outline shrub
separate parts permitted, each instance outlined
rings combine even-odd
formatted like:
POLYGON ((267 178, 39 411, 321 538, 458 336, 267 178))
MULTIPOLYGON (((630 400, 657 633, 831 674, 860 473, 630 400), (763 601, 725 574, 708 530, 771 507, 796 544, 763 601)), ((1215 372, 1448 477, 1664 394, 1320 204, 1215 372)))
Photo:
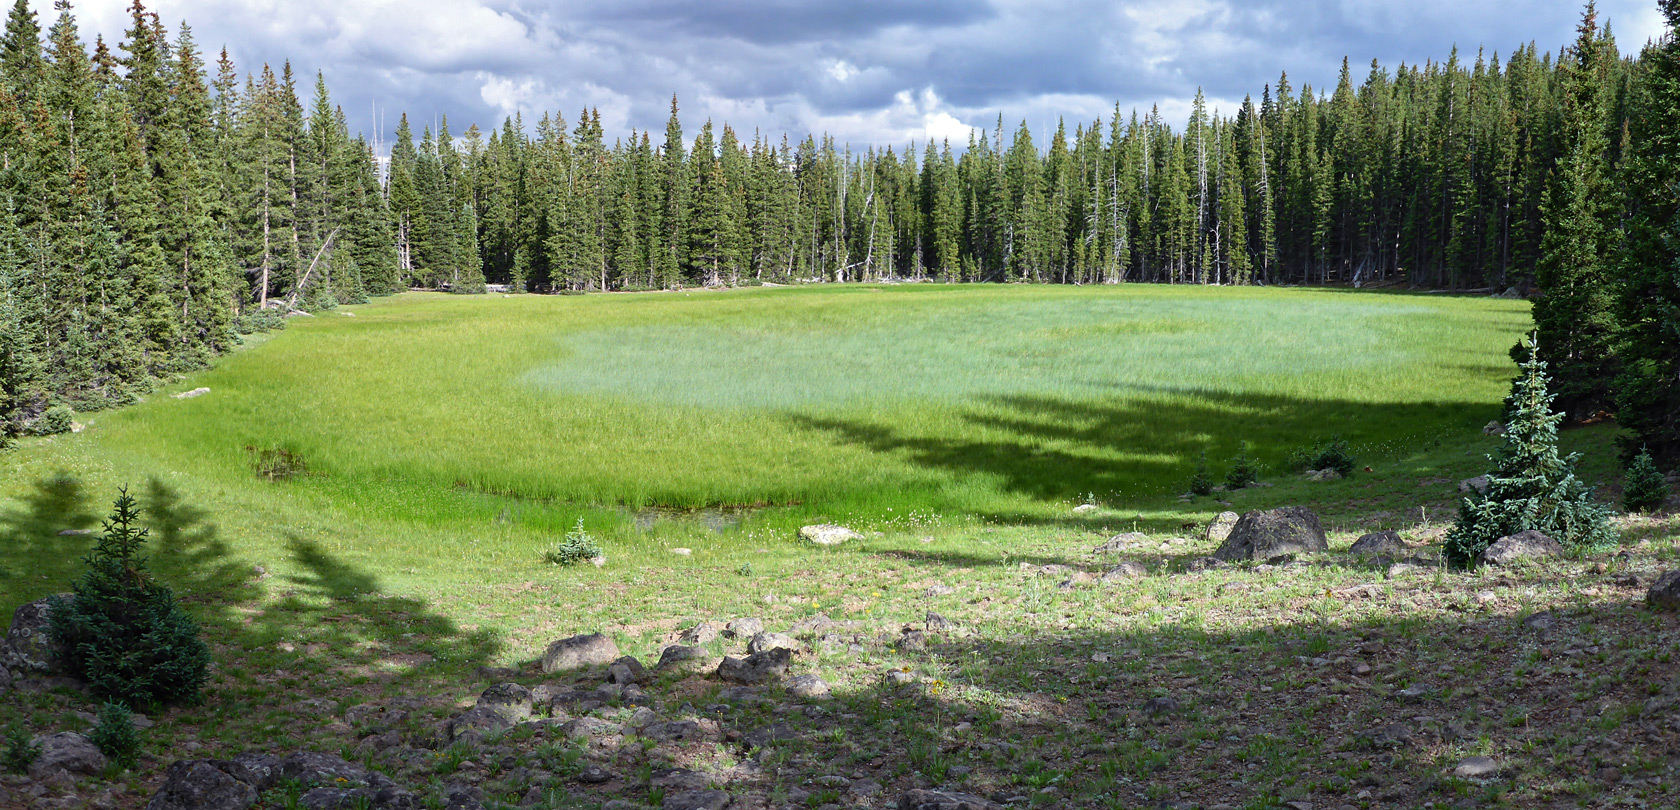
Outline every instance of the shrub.
POLYGON ((1623 495, 1624 508, 1631 512, 1652 512, 1658 510, 1666 501, 1669 494, 1669 489, 1665 478, 1657 468, 1648 451, 1642 450, 1625 472, 1623 495))
POLYGON ((4 741, 4 748, 0 752, 0 767, 9 773, 20 774, 26 773, 29 767, 41 753, 41 747, 34 742, 32 737, 21 724, 14 723, 7 728, 4 741))
POLYGON ((65 405, 57 405, 49 408, 29 425, 29 432, 35 435, 42 436, 66 433, 72 430, 73 422, 73 412, 71 408, 65 405))
POLYGON ((262 308, 254 311, 237 316, 234 321, 235 330, 240 334, 245 335, 282 329, 286 327, 286 321, 282 312, 276 308, 262 308))
POLYGON ((117 770, 129 770, 137 763, 140 752, 140 740, 138 731, 133 724, 131 713, 123 704, 108 700, 101 709, 95 726, 87 737, 110 761, 117 770))
POLYGON ((1513 386, 1512 401, 1517 405, 1505 433, 1502 452, 1489 476, 1488 491, 1463 499, 1458 520, 1445 539, 1444 550, 1449 561, 1457 565, 1468 565, 1497 539, 1526 530, 1538 530, 1569 548, 1580 550, 1609 545, 1616 539, 1608 520, 1610 510, 1593 500, 1593 492, 1573 474, 1578 454, 1560 457, 1557 447, 1557 427, 1565 415, 1551 411, 1553 396, 1549 391, 1545 364, 1533 351, 1513 386))
POLYGON ((1229 490, 1238 490, 1253 484, 1258 480, 1259 469, 1255 462, 1248 456, 1248 446, 1245 441, 1226 476, 1226 485, 1229 490))
POLYGON ((550 563, 563 566, 569 566, 588 561, 601 555, 601 550, 593 537, 584 530, 583 519, 579 517, 574 529, 566 534, 564 540, 554 548, 545 553, 545 559, 550 563))
POLYGON ((1297 472, 1313 470, 1333 469, 1344 477, 1350 476, 1356 467, 1357 457, 1352 454, 1347 443, 1339 433, 1331 437, 1330 441, 1310 449, 1298 451, 1290 458, 1290 467, 1297 472))
POLYGON ((1211 494, 1214 484, 1208 473, 1206 461, 1206 453, 1204 450, 1200 456, 1196 470, 1189 483, 1189 490, 1193 495, 1204 496, 1211 494))
POLYGON ((195 621, 181 609, 170 589, 153 578, 141 553, 148 531, 134 526, 139 514, 135 501, 123 488, 98 543, 86 558, 87 569, 73 586, 74 598, 53 604, 50 632, 62 651, 69 671, 87 682, 94 694, 132 706, 195 701, 208 675, 209 653, 195 621))

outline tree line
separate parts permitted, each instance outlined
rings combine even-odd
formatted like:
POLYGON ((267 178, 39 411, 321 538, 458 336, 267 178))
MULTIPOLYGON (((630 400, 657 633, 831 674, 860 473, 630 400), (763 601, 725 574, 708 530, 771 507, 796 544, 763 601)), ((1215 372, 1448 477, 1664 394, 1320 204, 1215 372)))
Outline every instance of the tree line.
POLYGON ((157 378, 192 368, 288 310, 321 308, 414 287, 480 292, 490 282, 529 292, 656 289, 777 282, 909 279, 980 282, 1404 285, 1459 290, 1540 287, 1541 348, 1572 412, 1613 405, 1616 374, 1644 374, 1633 334, 1649 319, 1672 324, 1673 312, 1637 303, 1674 285, 1655 277, 1635 296, 1612 264, 1618 256, 1659 268, 1677 251, 1657 237, 1672 219, 1672 139, 1656 124, 1673 37, 1625 57, 1588 4, 1578 40, 1554 55, 1533 45, 1388 69, 1373 62, 1358 83, 1346 60, 1334 88, 1293 87, 1286 74, 1232 111, 1210 110, 1199 92, 1182 128, 1152 110, 1059 126, 1043 147, 1026 126, 973 131, 967 142, 853 149, 827 136, 747 136, 707 120, 689 140, 674 97, 666 130, 607 140, 598 111, 504 120, 499 128, 452 133, 446 118, 416 136, 404 114, 384 168, 366 138, 351 136, 319 73, 306 110, 290 65, 240 76, 226 56, 207 67, 185 25, 172 37, 137 0, 118 55, 100 41, 86 51, 67 0, 44 35, 24 0, 17 0, 0 43, 0 189, 8 214, 0 224, 0 415, 15 434, 56 401, 84 408, 130 399, 157 378))

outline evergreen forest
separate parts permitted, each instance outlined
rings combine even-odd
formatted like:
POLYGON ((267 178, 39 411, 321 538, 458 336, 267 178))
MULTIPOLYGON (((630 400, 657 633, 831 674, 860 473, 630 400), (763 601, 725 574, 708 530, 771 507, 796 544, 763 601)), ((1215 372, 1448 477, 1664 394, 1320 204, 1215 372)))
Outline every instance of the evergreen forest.
MULTIPOLYGON (((291 65, 242 66, 204 54, 185 23, 173 31, 136 0, 122 42, 85 44, 67 0, 47 26, 17 0, 0 43, 0 421, 10 436, 63 424, 45 417, 55 405, 87 410, 132 400, 158 379, 199 367, 249 333, 282 325, 282 317, 414 288, 543 293, 786 283, 900 280, 1077 284, 1151 283, 1386 286, 1531 295, 1561 407, 1577 418, 1612 409, 1661 460, 1678 456, 1680 193, 1680 46, 1674 37, 1624 50, 1588 4, 1575 39, 1555 53, 1532 44, 1356 72, 1346 60, 1334 87, 1294 86, 1285 73, 1234 110, 1209 110, 1199 93, 1187 122, 1117 108, 1108 120, 1061 122, 1045 145, 1023 123, 974 131, 966 143, 848 146, 826 136, 744 133, 708 120, 689 138, 673 97, 667 130, 609 137, 596 109, 453 131, 446 118, 416 134, 404 114, 387 155, 349 128, 322 75, 299 77, 291 65)), ((1671 26, 1680 26, 1680 2, 1661 0, 1671 26)))

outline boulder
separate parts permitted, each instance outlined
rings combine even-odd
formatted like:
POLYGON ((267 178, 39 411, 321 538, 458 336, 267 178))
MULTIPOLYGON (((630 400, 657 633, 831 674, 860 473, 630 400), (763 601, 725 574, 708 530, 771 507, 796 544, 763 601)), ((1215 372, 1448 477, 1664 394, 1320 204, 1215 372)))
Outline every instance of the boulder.
POLYGON ((656 666, 656 670, 685 669, 695 669, 704 665, 707 656, 704 650, 694 646, 672 645, 664 648, 661 653, 660 659, 656 666))
POLYGON ((216 761, 215 765, 237 779, 253 786, 259 791, 267 790, 280 780, 282 759, 276 755, 258 752, 243 752, 229 761, 216 761))
POLYGON ((1515 534, 1501 538, 1493 543, 1478 556, 1478 562, 1483 564, 1504 565, 1520 559, 1563 555, 1564 550, 1561 544, 1544 534, 1534 530, 1526 530, 1515 534))
POLYGON ((1680 570, 1664 572, 1649 588, 1646 599, 1648 605, 1654 608, 1668 610, 1680 609, 1680 570))
POLYGON ((1366 534, 1357 539, 1349 550, 1350 554, 1376 556, 1382 555, 1397 556, 1407 553, 1409 549, 1397 533, 1391 529, 1366 534))
POLYGON ((623 656, 609 664, 607 678, 608 683, 620 685, 628 685, 642 683, 647 679, 647 670, 634 656, 623 656))
POLYGON ((1229 562, 1240 560, 1266 560, 1288 554, 1326 551, 1328 547, 1327 538, 1315 513, 1303 507, 1284 507, 1265 511, 1252 511, 1243 515, 1214 554, 1216 558, 1229 562))
POLYGON ((850 541, 863 539, 862 535, 848 528, 832 524, 817 524, 802 527, 799 531, 799 538, 815 544, 827 546, 837 545, 850 541))
POLYGON ((1112 584, 1128 580, 1146 577, 1148 573, 1147 569, 1140 563, 1128 561, 1121 563, 1104 573, 1100 579, 1104 584, 1112 584))
POLYGON ((517 723, 528 719, 532 716, 534 703, 531 690, 517 683, 500 683, 492 686, 485 690, 476 701, 476 708, 489 710, 498 714, 511 723, 517 723))
POLYGON ((107 759, 87 737, 73 732, 62 732, 35 738, 34 742, 40 749, 39 756, 29 765, 28 775, 39 782, 55 778, 62 774, 86 776, 100 776, 107 766, 107 759))
POLYGON ((1140 532, 1128 532, 1114 536, 1102 544, 1092 549, 1092 553, 1098 554, 1122 552, 1133 546, 1140 545, 1148 541, 1148 536, 1140 532))
POLYGON ((176 393, 170 396, 177 399, 188 399, 195 398, 210 393, 211 389, 207 387, 200 387, 188 391, 176 393))
POLYGON ((698 790, 696 791, 684 791, 667 794, 664 798, 661 805, 662 810, 722 810, 730 803, 731 797, 727 792, 720 790, 698 790))
POLYGON ((979 796, 962 793, 916 789, 909 791, 901 796, 897 804, 898 810, 1002 810, 1001 805, 979 796))
POLYGON ((604 635, 597 633, 575 636, 555 641, 548 646, 542 661, 543 673, 551 673, 609 664, 620 657, 620 652, 615 642, 604 635))
POLYGON ((787 686, 788 693, 794 697, 809 700, 820 699, 828 697, 831 691, 830 685, 817 675, 806 674, 797 676, 790 680, 787 686))
POLYGON ((304 786, 317 785, 341 786, 347 790, 365 786, 376 790, 396 786, 390 777, 378 771, 369 770, 361 765, 349 762, 338 756, 308 751, 300 751, 281 760, 278 767, 279 778, 294 780, 304 786))
POLYGON ((680 638, 684 643, 694 645, 709 643, 719 637, 721 631, 717 625, 711 622, 702 621, 683 633, 680 638))
POLYGON ((147 805, 147 810, 246 810, 256 802, 258 791, 253 785, 240 779, 218 765, 231 763, 219 763, 207 760, 179 760, 169 766, 163 783, 147 805))
POLYGON ((1488 474, 1461 480, 1458 486, 1459 492, 1463 494, 1469 494, 1473 493, 1486 495, 1490 487, 1490 480, 1488 474))
POLYGON ((748 654, 759 653, 778 648, 784 648, 790 650, 798 650, 799 642, 791 636, 782 633, 760 632, 752 637, 748 645, 748 654))
POLYGON ((1233 511, 1222 512, 1212 519, 1204 531, 1205 539, 1220 542, 1226 540, 1232 530, 1239 521, 1241 517, 1233 511))
POLYGON ((1198 573, 1228 567, 1229 563, 1216 557, 1198 557, 1185 562, 1185 573, 1198 573))
POLYGON ((1072 514, 1081 516, 1096 513, 1100 508, 1098 505, 1086 503, 1073 507, 1072 514))
POLYGON ((1313 482, 1341 480, 1343 476, 1339 471, 1333 468, 1328 468, 1320 470, 1313 470, 1303 474, 1303 478, 1308 481, 1313 482))
POLYGON ((1483 756, 1472 756, 1464 759, 1454 768, 1453 775, 1464 779, 1485 779, 1497 776, 1501 769, 1497 761, 1489 757, 1483 756))
POLYGON ((743 659, 732 657, 725 657, 718 667, 716 674, 723 681, 746 685, 757 685, 779 678, 786 673, 788 667, 791 662, 792 652, 786 648, 778 647, 766 651, 752 654, 743 659))
POLYGON ((74 600, 74 594, 65 593, 37 600, 18 607, 14 613, 4 644, 0 649, 0 664, 13 671, 14 677, 24 677, 31 674, 51 675, 58 672, 63 664, 50 638, 50 618, 53 602, 60 600, 74 600))
POLYGON ((750 638, 765 630, 762 621, 756 618, 739 618, 729 622, 725 627, 723 635, 729 638, 750 638))

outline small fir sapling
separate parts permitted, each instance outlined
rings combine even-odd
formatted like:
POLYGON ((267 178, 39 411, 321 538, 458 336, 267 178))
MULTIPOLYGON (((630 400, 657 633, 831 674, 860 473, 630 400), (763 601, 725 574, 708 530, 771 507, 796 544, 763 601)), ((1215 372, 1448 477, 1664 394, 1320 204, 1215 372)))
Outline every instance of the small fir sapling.
POLYGON ((1623 498, 1624 507, 1630 512, 1647 513, 1656 511, 1662 507, 1669 495, 1669 488, 1666 480, 1655 464, 1648 451, 1642 450, 1626 470, 1624 479, 1623 498))
POLYGON ((1538 530, 1570 549, 1581 550, 1611 545, 1616 536, 1609 522, 1610 510, 1593 499, 1593 491, 1577 478, 1574 471, 1579 455, 1560 456, 1557 446, 1557 429, 1565 414, 1552 411, 1553 396, 1548 390, 1547 364, 1539 359, 1539 352, 1531 352, 1512 388, 1514 408, 1504 439, 1504 446, 1493 470, 1488 473, 1489 485, 1486 494, 1475 494, 1462 500, 1458 520, 1445 539, 1444 550, 1449 561, 1458 566, 1470 565, 1488 546, 1499 539, 1526 530, 1538 530))

